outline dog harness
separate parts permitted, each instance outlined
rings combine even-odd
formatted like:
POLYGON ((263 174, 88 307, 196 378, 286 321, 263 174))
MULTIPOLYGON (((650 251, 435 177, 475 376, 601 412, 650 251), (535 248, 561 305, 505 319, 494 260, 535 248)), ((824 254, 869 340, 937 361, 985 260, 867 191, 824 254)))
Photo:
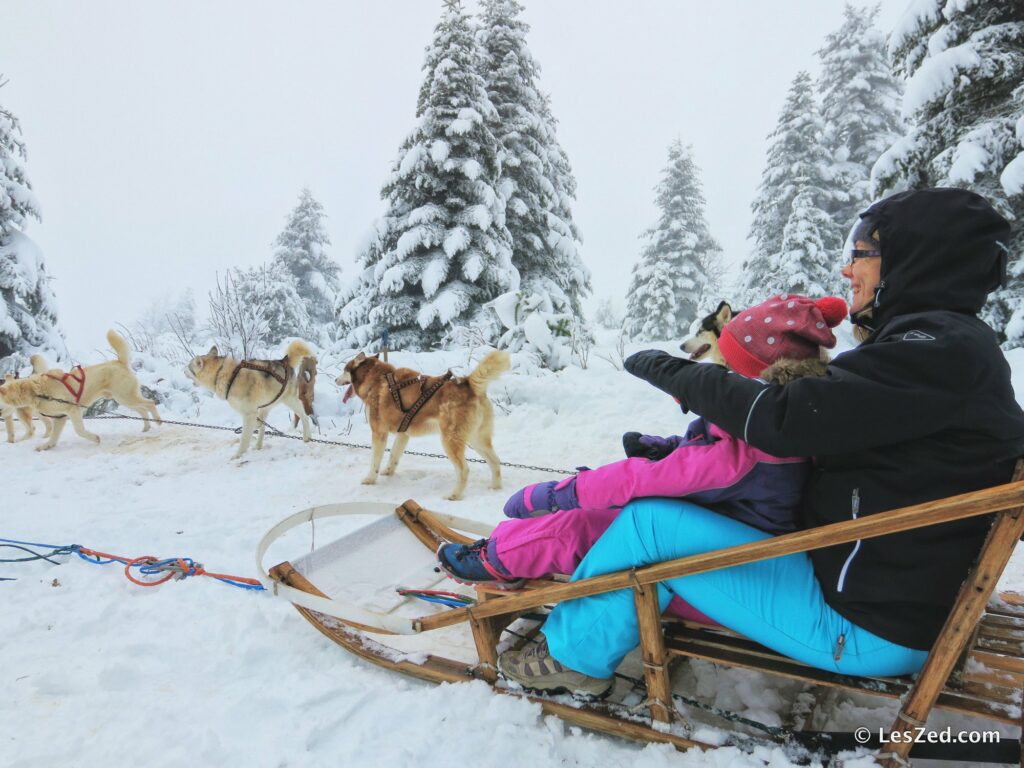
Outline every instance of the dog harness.
POLYGON ((391 396, 399 408, 405 415, 397 431, 401 433, 407 431, 412 421, 423 406, 454 374, 449 370, 428 386, 424 387, 423 384, 428 381, 429 377, 422 375, 400 382, 396 382, 393 372, 389 371, 385 374, 391 396), (418 399, 406 410, 401 399, 400 390, 417 383, 421 384, 421 393, 418 399))
POLYGON ((47 377, 60 382, 68 391, 74 399, 75 404, 79 404, 84 391, 86 374, 81 365, 74 367, 68 372, 60 376, 50 373, 45 374, 47 377), (68 381, 73 382, 77 387, 68 381), (79 375, 75 375, 77 371, 79 375))
POLYGON ((288 363, 287 356, 278 361, 256 361, 244 360, 238 363, 230 376, 223 399, 228 400, 230 392, 240 371, 244 369, 257 371, 273 378, 281 384, 281 388, 275 397, 263 405, 258 406, 258 410, 268 407, 276 402, 283 395, 292 373, 291 367, 288 363), (283 374, 274 370, 273 366, 281 366, 284 370, 283 374))

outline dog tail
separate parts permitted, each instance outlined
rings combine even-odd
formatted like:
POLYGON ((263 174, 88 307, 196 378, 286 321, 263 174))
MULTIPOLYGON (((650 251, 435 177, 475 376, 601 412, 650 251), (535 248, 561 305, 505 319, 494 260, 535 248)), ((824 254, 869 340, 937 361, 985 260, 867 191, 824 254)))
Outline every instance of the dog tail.
POLYGON ((490 381, 496 378, 510 369, 510 357, 507 351, 498 350, 488 354, 468 377, 469 384, 476 394, 485 394, 490 381))
POLYGON ((110 346, 115 352, 119 361, 125 365, 129 365, 131 359, 130 350, 125 340, 117 333, 113 330, 108 330, 106 337, 110 346))
POLYGON ((33 376, 47 372, 51 367, 46 359, 39 353, 31 355, 30 360, 33 371, 33 376))
POLYGON ((289 345, 287 349, 287 354, 288 362, 291 368, 296 369, 300 364, 303 357, 314 357, 313 352, 307 344, 300 340, 293 340, 289 345))

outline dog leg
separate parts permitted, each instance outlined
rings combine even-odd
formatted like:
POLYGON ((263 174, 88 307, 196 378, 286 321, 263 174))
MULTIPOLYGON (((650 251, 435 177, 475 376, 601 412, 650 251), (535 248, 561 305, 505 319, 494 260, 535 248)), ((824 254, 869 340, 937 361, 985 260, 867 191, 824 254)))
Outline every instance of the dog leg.
POLYGON ((469 469, 464 457, 466 445, 464 441, 458 438, 449 437, 442 434, 442 444, 445 452, 455 468, 456 474, 456 484, 451 494, 444 498, 451 500, 460 500, 463 496, 467 482, 469 469))
POLYGON ((500 460, 493 448, 489 436, 482 436, 478 435, 474 442, 470 442, 470 446, 486 460, 491 471, 491 480, 490 489, 497 490, 502 487, 500 460))
POLYGON ((380 433, 374 432, 372 436, 372 451, 370 471, 367 476, 362 479, 362 484, 375 484, 379 473, 379 469, 386 446, 387 437, 387 433, 380 433))
POLYGON ((268 410, 262 410, 257 412, 258 426, 257 440, 255 445, 256 450, 262 450, 263 446, 266 423, 266 419, 268 415, 268 410))
POLYGON ((81 411, 76 409, 71 411, 69 415, 73 427, 76 433, 81 437, 98 445, 101 441, 99 436, 86 430, 81 411))
POLYGON ((12 443, 15 442, 14 432, 13 417, 11 414, 5 411, 3 415, 3 419, 5 424, 6 434, 8 443, 12 443))
POLYGON ((391 448, 388 465, 381 474, 389 476, 395 473, 398 463, 406 448, 409 440, 409 434, 406 432, 397 434, 391 448))
POLYGON ((52 424, 49 439, 41 445, 36 447, 35 451, 43 451, 51 449, 55 446, 64 428, 67 418, 63 417, 59 417, 51 420, 52 424))
POLYGON ((256 424, 256 413, 243 414, 242 432, 240 439, 239 448, 232 458, 237 459, 241 457, 248 449, 251 441, 252 432, 256 424))
POLYGON ((18 416, 25 429, 25 433, 21 439, 28 439, 34 436, 35 428, 32 417, 32 412, 30 408, 18 408, 18 416))
POLYGON ((311 433, 310 420, 305 411, 300 400, 288 399, 283 402, 293 412, 293 428, 301 422, 303 431, 303 441, 308 443, 311 439, 311 433))
POLYGON ((44 426, 44 438, 49 438, 52 433, 53 429, 53 419, 42 415, 40 415, 41 420, 44 426))

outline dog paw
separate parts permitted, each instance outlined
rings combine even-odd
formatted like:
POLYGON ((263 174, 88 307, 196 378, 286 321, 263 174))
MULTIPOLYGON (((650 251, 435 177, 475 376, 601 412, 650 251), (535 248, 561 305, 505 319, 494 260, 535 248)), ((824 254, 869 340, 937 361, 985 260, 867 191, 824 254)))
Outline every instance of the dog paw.
POLYGON ((500 480, 499 481, 495 481, 490 484, 489 487, 490 490, 499 490, 502 488, 502 484, 500 480))
POLYGON ((446 500, 453 501, 460 500, 463 498, 463 494, 453 493, 444 497, 446 500))
POLYGON ((381 471, 379 475, 386 476, 390 476, 394 474, 395 470, 394 468, 388 467, 381 471))
POLYGON ((44 451, 49 450, 55 446, 53 446, 48 444, 44 444, 39 446, 38 446, 34 449, 37 451, 44 451))
POLYGON ((361 484, 366 485, 371 485, 375 484, 377 479, 376 475, 368 475, 361 480, 361 484))

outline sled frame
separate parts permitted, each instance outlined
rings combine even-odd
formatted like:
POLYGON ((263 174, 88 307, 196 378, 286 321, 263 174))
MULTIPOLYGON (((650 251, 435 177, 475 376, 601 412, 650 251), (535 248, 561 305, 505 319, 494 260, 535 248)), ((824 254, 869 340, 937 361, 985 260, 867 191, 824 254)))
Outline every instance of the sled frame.
MULTIPOLYGON (((572 582, 534 580, 514 592, 478 587, 478 603, 413 619, 414 630, 421 632, 468 622, 480 662, 475 666, 430 655, 424 663, 396 660, 364 632, 387 633, 381 629, 334 618, 296 604, 298 611, 325 635, 359 656, 380 665, 435 682, 478 679, 497 683, 497 643, 504 629, 524 612, 575 598, 631 588, 638 614, 649 718, 626 717, 605 704, 566 704, 544 697, 532 697, 545 711, 573 724, 630 739, 670 743, 681 749, 715 747, 677 735, 671 723, 680 717, 671 699, 670 662, 682 657, 707 659, 722 665, 747 668, 831 688, 843 688, 902 700, 901 707, 889 731, 911 731, 924 723, 935 706, 1019 726, 1024 673, 1024 611, 1001 606, 986 607, 1024 529, 1024 462, 1018 462, 1012 481, 1008 484, 724 549, 572 582), (995 517, 981 550, 926 661, 916 678, 856 678, 816 669, 783 657, 727 630, 661 619, 655 584, 669 579, 988 514, 995 517), (979 698, 983 691, 994 691, 1018 710, 979 698), (985 665, 972 679, 966 663, 969 657, 985 665)), ((409 499, 394 512, 422 543, 433 550, 445 542, 467 543, 471 540, 448 527, 434 514, 409 499)), ((306 593, 327 597, 285 561, 269 571, 270 578, 306 593)), ((890 744, 876 759, 886 768, 908 765, 912 741, 890 744)))

